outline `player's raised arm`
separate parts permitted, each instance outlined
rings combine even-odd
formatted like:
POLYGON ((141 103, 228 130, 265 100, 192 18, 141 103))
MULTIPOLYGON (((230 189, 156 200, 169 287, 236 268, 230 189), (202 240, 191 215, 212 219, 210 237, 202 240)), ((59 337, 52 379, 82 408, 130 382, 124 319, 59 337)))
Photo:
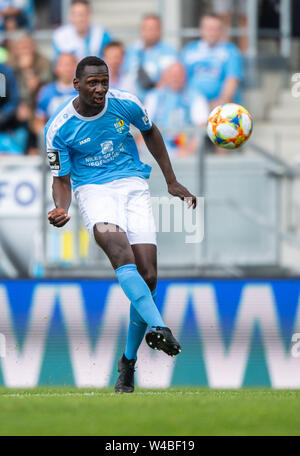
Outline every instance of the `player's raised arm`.
POLYGON ((141 131, 142 134, 147 147, 157 162, 161 169, 165 178, 168 188, 168 192, 172 195, 178 197, 183 200, 187 198, 190 200, 188 202, 189 208, 192 204, 195 209, 197 202, 196 197, 189 192, 187 188, 180 184, 177 180, 170 161, 169 156, 167 151, 161 134, 159 130, 156 125, 152 122, 152 126, 149 130, 141 131))
POLYGON ((68 216, 69 207, 71 203, 71 189, 70 174, 59 177, 53 177, 52 192, 53 198, 56 208, 52 210, 48 213, 48 219, 51 224, 57 227, 62 227, 70 220, 70 216, 68 216))

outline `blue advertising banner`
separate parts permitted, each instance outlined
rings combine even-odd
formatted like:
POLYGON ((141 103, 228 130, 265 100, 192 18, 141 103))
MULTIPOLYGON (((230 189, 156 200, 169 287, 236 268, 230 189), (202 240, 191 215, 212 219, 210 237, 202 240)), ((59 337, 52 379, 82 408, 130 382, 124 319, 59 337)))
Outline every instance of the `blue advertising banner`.
MULTIPOLYGON (((199 385, 215 388, 239 388, 245 386, 271 386, 275 388, 300 388, 300 280, 192 280, 159 280, 157 304, 167 324, 182 344, 182 353, 175 358, 170 358, 163 353, 153 351, 143 342, 139 350, 136 375, 137 385, 141 387, 162 388, 177 385, 199 385)), ((33 387, 39 385, 68 385, 102 387, 113 385, 117 377, 117 361, 124 349, 129 315, 129 302, 117 283, 110 280, 55 280, 33 281, 18 280, 14 281, 0 281, 0 385, 11 387, 33 387)))

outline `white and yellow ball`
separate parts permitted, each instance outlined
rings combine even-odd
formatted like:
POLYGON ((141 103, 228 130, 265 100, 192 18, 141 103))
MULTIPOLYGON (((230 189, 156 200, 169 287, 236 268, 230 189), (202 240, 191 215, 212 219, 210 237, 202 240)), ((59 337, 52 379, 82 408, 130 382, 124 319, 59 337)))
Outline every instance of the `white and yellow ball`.
POLYGON ((207 124, 207 133, 212 142, 221 148, 230 149, 235 149, 239 147, 248 140, 252 132, 253 124, 252 118, 248 111, 243 107, 235 103, 227 103, 217 107, 210 113, 207 124))

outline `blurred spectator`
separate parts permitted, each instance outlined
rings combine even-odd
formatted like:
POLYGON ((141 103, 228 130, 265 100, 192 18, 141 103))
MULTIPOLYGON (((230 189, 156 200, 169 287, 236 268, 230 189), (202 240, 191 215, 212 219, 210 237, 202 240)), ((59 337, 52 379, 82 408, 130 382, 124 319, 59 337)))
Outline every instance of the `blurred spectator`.
POLYGON ((197 144, 196 138, 192 135, 186 133, 185 130, 188 126, 195 125, 204 126, 207 120, 208 114, 208 105, 205 98, 197 94, 196 95, 187 90, 185 86, 186 79, 185 70, 181 63, 177 62, 172 64, 164 71, 161 81, 161 86, 152 90, 147 96, 144 102, 150 117, 160 127, 167 130, 164 135, 166 144, 170 155, 183 156, 189 155, 195 152, 197 144))
POLYGON ((145 98, 146 93, 157 85, 162 73, 169 65, 177 60, 177 53, 175 49, 161 40, 161 19, 157 16, 153 14, 144 17, 141 24, 141 40, 128 47, 125 59, 125 71, 135 77, 138 85, 138 94, 141 99, 145 98))
POLYGON ((17 119, 22 125, 28 129, 29 133, 27 148, 27 153, 32 154, 37 153, 36 138, 32 128, 32 124, 34 117, 36 101, 38 92, 41 86, 52 79, 51 63, 47 59, 37 52, 35 43, 29 35, 25 35, 10 44, 10 49, 13 53, 9 54, 9 61, 15 71, 20 94, 20 103, 17 112, 17 119))
POLYGON ((232 27, 233 21, 233 17, 237 15, 237 19, 238 26, 245 29, 244 35, 240 36, 238 41, 240 49, 244 54, 247 50, 248 43, 247 42, 247 29, 246 31, 247 23, 247 13, 246 15, 247 2, 244 0, 212 0, 214 12, 220 16, 223 21, 225 28, 224 38, 227 39, 229 38, 229 28, 232 27))
POLYGON ((176 129, 184 127, 188 125, 197 125, 202 126, 206 123, 209 112, 209 108, 205 98, 198 94, 194 94, 190 91, 186 89, 186 80, 185 69, 181 63, 177 62, 170 65, 163 73, 161 81, 161 86, 152 90, 147 96, 144 103, 152 120, 160 126, 164 128, 172 128, 176 129))
POLYGON ((26 140, 26 131, 19 127, 16 117, 16 114, 19 100, 17 82, 13 71, 7 64, 0 64, 0 73, 4 75, 5 81, 5 93, 1 93, 0 102, 0 154, 19 154, 24 152, 24 143, 26 140))
POLYGON ((62 53, 71 53, 75 55, 78 61, 88 55, 102 56, 104 46, 110 42, 111 40, 109 33, 100 26, 91 24, 91 16, 90 5, 87 0, 73 0, 70 9, 70 24, 59 27, 53 34, 53 43, 55 54, 55 58, 62 53))
POLYGON ((74 55, 65 53, 60 55, 57 60, 54 71, 56 77, 56 81, 47 84, 39 91, 35 117, 34 126, 34 130, 37 134, 41 131, 48 120, 62 104, 71 98, 76 96, 77 92, 73 86, 73 80, 75 76, 77 61, 74 55))
POLYGON ((0 30, 11 31, 16 30, 20 28, 31 28, 32 24, 33 10, 33 0, 0 0, 0 30))
POLYGON ((21 102, 25 102, 31 107, 35 107, 36 97, 39 90, 42 85, 48 82, 52 79, 52 73, 51 64, 47 58, 43 56, 37 51, 35 42, 30 36, 26 34, 15 40, 10 44, 9 48, 10 52, 8 61, 16 72, 18 84, 20 91, 21 102))
POLYGON ((106 45, 103 51, 103 58, 107 64, 109 69, 110 81, 110 88, 125 90, 135 94, 136 90, 136 86, 134 77, 129 73, 124 73, 123 69, 123 65, 125 52, 124 46, 121 42, 117 41, 112 41, 106 45))
POLYGON ((242 58, 238 49, 234 44, 227 41, 223 41, 223 23, 220 17, 213 14, 203 16, 200 23, 202 39, 189 43, 184 47, 182 56, 183 62, 187 70, 189 86, 206 97, 212 108, 220 104, 234 101, 239 103, 241 95, 239 87, 243 74, 242 58))

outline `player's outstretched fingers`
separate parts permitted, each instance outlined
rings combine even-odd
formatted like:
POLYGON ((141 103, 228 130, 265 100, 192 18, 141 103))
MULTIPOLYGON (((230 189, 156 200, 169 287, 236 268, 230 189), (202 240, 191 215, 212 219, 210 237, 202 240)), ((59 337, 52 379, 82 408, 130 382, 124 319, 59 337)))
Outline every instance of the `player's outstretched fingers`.
POLYGON ((192 205, 194 209, 196 208, 197 204, 197 200, 196 196, 192 195, 189 196, 184 198, 184 200, 187 204, 189 209, 192 205))

